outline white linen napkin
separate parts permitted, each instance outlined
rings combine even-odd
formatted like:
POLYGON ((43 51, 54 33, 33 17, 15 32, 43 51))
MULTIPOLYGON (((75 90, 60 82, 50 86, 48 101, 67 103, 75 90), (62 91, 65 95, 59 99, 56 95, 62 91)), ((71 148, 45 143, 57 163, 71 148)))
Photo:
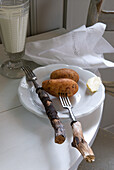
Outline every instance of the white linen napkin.
POLYGON ((104 59, 103 53, 114 53, 114 48, 102 37, 104 33, 106 26, 105 24, 101 23, 96 23, 96 24, 90 27, 83 26, 70 32, 57 37, 46 40, 41 40, 32 42, 28 42, 26 45, 25 52, 25 59, 34 61, 40 65, 57 64, 55 63, 61 64, 59 63, 63 64, 76 65, 85 68, 97 68, 114 67, 114 63, 104 59))

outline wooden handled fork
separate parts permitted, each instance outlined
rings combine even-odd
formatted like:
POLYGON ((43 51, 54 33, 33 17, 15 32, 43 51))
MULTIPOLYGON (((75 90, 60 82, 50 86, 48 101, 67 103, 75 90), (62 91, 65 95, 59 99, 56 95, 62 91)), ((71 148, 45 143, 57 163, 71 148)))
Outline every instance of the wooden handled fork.
POLYGON ((69 110, 69 114, 72 121, 71 124, 73 132, 73 139, 72 146, 78 149, 79 151, 87 162, 91 162, 95 161, 95 156, 92 150, 88 144, 85 140, 83 135, 81 123, 78 121, 76 119, 72 111, 72 106, 70 101, 67 95, 68 94, 59 93, 59 98, 61 103, 63 107, 64 108, 69 110))
POLYGON ((22 68, 25 73, 27 82, 30 81, 33 83, 35 88, 36 88, 36 92, 41 101, 44 106, 46 113, 50 121, 53 128, 54 128, 55 134, 55 143, 62 144, 65 140, 66 136, 65 134, 65 130, 63 125, 54 106, 53 105, 53 104, 47 92, 38 84, 36 75, 34 73, 29 67, 30 66, 26 66, 22 67, 22 68))

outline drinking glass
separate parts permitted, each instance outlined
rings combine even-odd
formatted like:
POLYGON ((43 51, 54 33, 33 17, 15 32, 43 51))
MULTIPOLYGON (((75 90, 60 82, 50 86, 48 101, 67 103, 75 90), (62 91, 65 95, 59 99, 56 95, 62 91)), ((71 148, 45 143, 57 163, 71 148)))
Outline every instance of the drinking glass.
POLYGON ((29 0, 0 0, 0 32, 1 38, 5 51, 9 58, 9 60, 4 62, 1 66, 0 70, 2 75, 3 75, 10 78, 20 78, 23 76, 23 72, 21 68, 23 65, 24 64, 22 58, 24 56, 26 35, 27 31, 27 27, 29 11, 29 0))

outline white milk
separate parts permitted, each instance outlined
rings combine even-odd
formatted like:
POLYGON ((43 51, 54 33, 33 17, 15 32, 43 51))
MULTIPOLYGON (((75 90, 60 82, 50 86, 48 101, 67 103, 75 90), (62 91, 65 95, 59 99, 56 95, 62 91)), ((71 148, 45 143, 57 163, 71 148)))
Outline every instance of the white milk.
POLYGON ((20 9, 16 9, 14 13, 14 8, 13 10, 9 9, 3 9, 2 11, 2 15, 0 12, 0 29, 2 41, 5 47, 5 50, 10 53, 15 53, 22 52, 24 49, 26 34, 27 26, 28 16, 28 12, 24 13, 21 14, 20 9))

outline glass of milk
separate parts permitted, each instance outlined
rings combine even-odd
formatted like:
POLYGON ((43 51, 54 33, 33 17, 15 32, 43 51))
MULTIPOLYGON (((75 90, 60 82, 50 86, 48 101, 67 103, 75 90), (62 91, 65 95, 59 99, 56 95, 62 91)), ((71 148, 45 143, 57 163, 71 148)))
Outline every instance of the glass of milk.
POLYGON ((29 10, 29 0, 0 0, 0 33, 1 39, 5 49, 5 51, 7 54, 9 58, 9 60, 4 62, 1 66, 1 73, 5 76, 11 78, 20 78, 23 76, 23 72, 21 68, 21 65, 22 67, 24 62, 23 62, 22 58, 24 54, 25 44, 27 29, 28 18, 29 10))

